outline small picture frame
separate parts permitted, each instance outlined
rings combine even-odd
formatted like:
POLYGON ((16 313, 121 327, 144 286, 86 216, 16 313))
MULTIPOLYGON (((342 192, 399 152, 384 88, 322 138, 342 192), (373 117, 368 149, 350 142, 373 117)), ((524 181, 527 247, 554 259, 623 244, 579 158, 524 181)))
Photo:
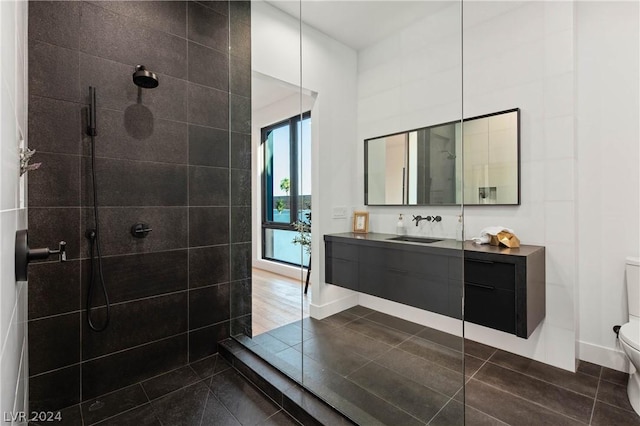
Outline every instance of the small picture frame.
POLYGON ((361 212, 355 211, 353 218, 353 233, 368 233, 369 227, 369 212, 361 212))

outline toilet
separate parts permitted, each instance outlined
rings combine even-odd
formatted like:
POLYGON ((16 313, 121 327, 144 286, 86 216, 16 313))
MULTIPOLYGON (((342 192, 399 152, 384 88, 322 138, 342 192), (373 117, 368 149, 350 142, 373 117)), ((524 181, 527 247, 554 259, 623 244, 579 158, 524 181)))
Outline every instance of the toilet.
POLYGON ((635 372, 630 376, 627 389, 630 402, 634 410, 640 415, 640 259, 629 257, 626 260, 626 274, 629 315, 629 322, 623 325, 619 331, 619 340, 624 351, 635 368, 635 372))

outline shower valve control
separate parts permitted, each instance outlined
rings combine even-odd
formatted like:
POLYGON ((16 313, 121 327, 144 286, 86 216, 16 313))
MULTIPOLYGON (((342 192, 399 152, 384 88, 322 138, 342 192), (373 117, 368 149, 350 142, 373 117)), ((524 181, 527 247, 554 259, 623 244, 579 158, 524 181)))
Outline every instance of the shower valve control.
POLYGON ((153 231, 152 230, 149 226, 148 224, 142 223, 137 223, 131 227, 131 233, 134 237, 139 238, 144 238, 148 236, 149 232, 153 231))
POLYGON ((29 248, 28 241, 28 232, 26 229, 16 231, 15 244, 15 275, 16 281, 27 281, 27 268, 29 263, 34 260, 43 260, 49 258, 50 255, 58 255, 60 262, 64 262, 67 260, 66 253, 66 242, 61 240, 58 244, 58 249, 41 248, 35 249, 29 248))

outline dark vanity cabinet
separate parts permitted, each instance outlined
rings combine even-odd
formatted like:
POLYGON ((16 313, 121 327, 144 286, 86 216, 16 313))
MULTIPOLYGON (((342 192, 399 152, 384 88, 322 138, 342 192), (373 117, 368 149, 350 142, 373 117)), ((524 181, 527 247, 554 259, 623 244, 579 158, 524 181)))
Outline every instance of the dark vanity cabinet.
POLYGON ((470 322, 517 335, 519 337, 528 338, 545 316, 545 247, 526 245, 516 249, 511 249, 486 245, 478 246, 467 242, 465 245, 464 260, 465 306, 465 320, 470 322))
POLYGON ((359 235, 349 234, 325 235, 325 281, 337 285, 364 293, 455 318, 462 318, 461 296, 462 292, 461 272, 462 268, 462 250, 385 241, 385 239, 394 235, 378 234, 359 235))
POLYGON ((444 240, 431 244, 415 244, 387 241, 393 235, 381 234, 370 234, 364 235, 345 233, 325 236, 325 282, 458 319, 462 318, 462 285, 464 281, 464 320, 525 338, 528 338, 545 316, 545 247, 528 246, 512 249, 489 246, 477 246, 467 242, 462 251, 462 244, 451 240, 444 240))
POLYGON ((325 248, 325 277, 326 281, 352 290, 359 291, 358 262, 358 246, 354 244, 341 243, 335 243, 327 244, 325 248))
POLYGON ((360 291, 365 293, 433 312, 461 319, 461 281, 449 280, 449 268, 460 267, 461 253, 454 250, 441 250, 443 251, 424 250, 403 244, 397 244, 401 247, 386 248, 382 247, 362 246, 359 249, 358 269, 360 281, 360 291))

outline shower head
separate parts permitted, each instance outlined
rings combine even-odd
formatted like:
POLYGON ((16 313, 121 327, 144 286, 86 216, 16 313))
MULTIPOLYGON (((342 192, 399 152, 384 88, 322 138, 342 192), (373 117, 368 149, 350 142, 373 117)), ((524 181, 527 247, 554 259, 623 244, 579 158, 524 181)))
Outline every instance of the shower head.
POLYGON ((156 74, 146 69, 144 65, 136 65, 136 70, 133 74, 133 81, 137 86, 148 89, 156 88, 159 84, 158 78, 156 74))

